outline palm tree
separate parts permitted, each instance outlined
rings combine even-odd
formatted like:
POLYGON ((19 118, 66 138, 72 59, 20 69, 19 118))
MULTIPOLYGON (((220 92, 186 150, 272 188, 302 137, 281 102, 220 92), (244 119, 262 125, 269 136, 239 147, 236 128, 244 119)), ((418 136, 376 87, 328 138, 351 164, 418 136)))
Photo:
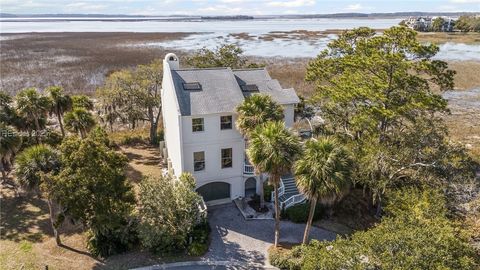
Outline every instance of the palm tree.
POLYGON ((36 132, 35 136, 38 144, 40 141, 40 136, 39 136, 41 128, 40 125, 40 118, 44 117, 48 113, 50 106, 50 100, 46 97, 39 94, 35 88, 27 88, 18 93, 16 97, 16 103, 17 109, 20 115, 27 119, 33 119, 35 127, 36 132))
POLYGON ((250 135, 250 143, 247 152, 249 158, 257 171, 269 174, 269 182, 274 185, 275 199, 275 247, 277 247, 279 240, 280 212, 279 205, 278 187, 280 182, 280 177, 290 171, 297 156, 301 151, 300 140, 288 130, 282 122, 268 122, 263 125, 256 128, 250 135))
POLYGON ((319 200, 334 201, 332 198, 341 194, 344 190, 348 188, 350 183, 351 159, 346 149, 342 147, 333 139, 327 137, 325 138, 308 140, 305 144, 304 152, 299 160, 294 164, 295 176, 297 185, 300 191, 307 197, 310 202, 310 208, 309 215, 303 239, 303 244, 307 244, 309 234, 315 210, 316 205, 319 200))
POLYGON ((51 225, 52 227, 57 245, 61 245, 60 237, 58 231, 59 222, 56 222, 52 197, 53 189, 52 175, 57 174, 60 168, 59 154, 48 145, 40 144, 29 147, 26 149, 17 156, 15 160, 15 171, 18 183, 26 190, 38 192, 44 192, 47 196, 47 201, 49 209, 51 225))
POLYGON ((63 137, 65 137, 65 133, 62 120, 63 114, 67 111, 71 110, 72 106, 72 100, 70 96, 65 94, 64 95, 64 91, 61 87, 55 86, 47 88, 51 102, 51 107, 50 112, 55 114, 57 117, 58 122, 61 130, 62 136, 63 137))
MULTIPOLYGON (((254 131, 256 127, 271 121, 280 121, 284 119, 283 108, 277 103, 268 95, 254 94, 254 95, 247 97, 236 109, 237 114, 236 127, 246 140, 248 140, 250 134, 254 131)), ((260 202, 260 207, 264 208, 264 203, 263 176, 260 172, 260 181, 261 183, 259 192, 260 202)))
POLYGON ((15 154, 19 149, 21 145, 21 139, 18 135, 13 129, 8 127, 3 124, 0 124, 0 169, 2 176, 2 180, 5 181, 7 177, 7 172, 10 171, 11 166, 12 162, 11 161, 15 154))
POLYGON ((74 108, 82 108, 87 110, 90 111, 94 109, 94 104, 92 100, 87 96, 83 95, 74 95, 71 97, 73 109, 74 108))
POLYGON ((72 132, 76 133, 80 133, 81 138, 85 138, 87 133, 96 125, 95 121, 92 114, 86 110, 82 108, 74 108, 73 111, 67 113, 64 118, 65 124, 66 129, 72 132))
POLYGON ((236 124, 237 129, 241 132, 241 134, 248 138, 250 133, 254 131, 256 127, 270 121, 280 121, 284 119, 283 108, 279 104, 272 100, 271 96, 259 94, 255 94, 246 98, 241 104, 237 106, 236 111, 238 115, 237 117, 236 124))

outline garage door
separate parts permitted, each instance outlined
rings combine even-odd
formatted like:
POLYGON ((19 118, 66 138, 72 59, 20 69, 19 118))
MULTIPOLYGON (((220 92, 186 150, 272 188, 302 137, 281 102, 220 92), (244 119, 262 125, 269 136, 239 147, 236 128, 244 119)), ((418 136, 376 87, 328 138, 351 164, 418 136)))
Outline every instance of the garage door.
POLYGON ((230 198, 230 184, 223 182, 214 182, 204 185, 197 189, 197 191, 203 198, 205 202, 209 201, 230 198))

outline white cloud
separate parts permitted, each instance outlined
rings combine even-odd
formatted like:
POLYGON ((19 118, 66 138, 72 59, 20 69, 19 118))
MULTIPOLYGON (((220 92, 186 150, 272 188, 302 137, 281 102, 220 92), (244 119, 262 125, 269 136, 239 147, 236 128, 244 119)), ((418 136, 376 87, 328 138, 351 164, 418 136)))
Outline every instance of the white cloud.
POLYGON ((268 6, 277 7, 288 7, 286 8, 298 7, 311 6, 315 5, 316 1, 312 0, 296 0, 292 1, 272 1, 267 3, 268 6))
POLYGON ((480 4, 480 0, 451 0, 448 2, 455 4, 480 4))
POLYGON ((347 6, 346 9, 346 10, 351 11, 358 11, 362 9, 362 5, 358 3, 356 4, 352 4, 347 6))

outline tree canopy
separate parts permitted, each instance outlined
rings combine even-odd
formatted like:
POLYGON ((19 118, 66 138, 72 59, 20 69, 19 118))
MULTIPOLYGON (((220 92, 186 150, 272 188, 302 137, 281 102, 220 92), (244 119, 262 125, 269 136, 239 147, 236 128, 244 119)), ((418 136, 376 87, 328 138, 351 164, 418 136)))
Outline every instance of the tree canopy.
POLYGON ((193 55, 186 58, 186 64, 190 66, 200 68, 223 67, 229 67, 234 69, 245 68, 249 67, 252 68, 261 66, 255 63, 250 63, 243 55, 243 50, 235 44, 224 44, 212 50, 205 47, 196 51, 193 55))
POLYGON ((416 32, 405 27, 392 27, 379 35, 372 29, 362 27, 344 32, 313 60, 308 65, 306 79, 316 84, 316 90, 312 100, 319 107, 326 122, 326 129, 351 147, 357 164, 354 179, 371 190, 374 198, 379 201, 387 188, 422 182, 432 184, 441 180, 451 179, 452 172, 458 172, 467 167, 468 162, 449 162, 456 159, 468 161, 468 157, 446 140, 447 132, 440 117, 448 112, 446 100, 440 95, 440 91, 453 88, 454 71, 448 69, 447 63, 432 59, 440 48, 433 44, 424 45, 416 39, 416 32))
POLYGON ((135 197, 131 185, 126 179, 124 170, 127 161, 126 157, 107 147, 104 143, 105 139, 99 139, 98 133, 94 136, 88 136, 83 139, 76 137, 69 137, 65 139, 60 147, 61 155, 62 169, 56 177, 56 188, 55 197, 62 206, 66 209, 65 214, 73 219, 81 222, 88 229, 89 241, 88 247, 94 255, 106 256, 127 250, 136 236, 132 229, 133 224, 130 219, 135 203, 135 197))
POLYGON ((148 121, 150 124, 150 142, 155 145, 158 139, 157 131, 161 115, 161 93, 160 93, 162 81, 162 61, 156 60, 147 65, 139 65, 134 70, 126 69, 114 72, 108 76, 104 85, 97 90, 97 95, 102 103, 103 109, 102 119, 106 125, 108 124, 113 130, 113 124, 119 120, 124 123, 130 123, 133 130, 138 121, 148 121))
POLYGON ((480 262, 478 257, 462 232, 457 230, 452 222, 446 217, 447 213, 444 196, 438 191, 428 189, 423 191, 413 188, 400 189, 389 197, 391 198, 386 208, 386 214, 381 223, 366 231, 360 231, 347 238, 341 237, 334 241, 325 241, 321 242, 314 240, 307 246, 299 246, 281 256, 275 254, 272 258, 273 264, 285 269, 329 270, 344 269, 459 269, 471 270, 477 269, 480 262))
POLYGON ((155 178, 150 177, 143 180, 140 185, 139 212, 140 223, 139 226, 139 237, 143 246, 157 253, 166 253, 177 252, 185 249, 188 244, 188 236, 197 224, 204 221, 199 206, 201 199, 200 195, 194 191, 195 185, 195 181, 191 174, 182 174, 179 180, 166 176, 155 178))

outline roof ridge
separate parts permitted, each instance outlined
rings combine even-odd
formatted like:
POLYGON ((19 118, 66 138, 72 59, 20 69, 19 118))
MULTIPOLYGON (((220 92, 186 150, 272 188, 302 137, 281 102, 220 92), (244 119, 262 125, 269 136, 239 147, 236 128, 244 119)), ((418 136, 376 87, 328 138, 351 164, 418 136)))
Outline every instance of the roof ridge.
POLYGON ((261 70, 266 70, 266 68, 264 67, 260 67, 256 68, 247 68, 233 69, 231 70, 235 72, 236 71, 246 71, 261 70))
POLYGON ((208 68, 189 68, 175 69, 171 71, 190 71, 207 70, 226 70, 231 68, 228 67, 212 67, 208 68))

